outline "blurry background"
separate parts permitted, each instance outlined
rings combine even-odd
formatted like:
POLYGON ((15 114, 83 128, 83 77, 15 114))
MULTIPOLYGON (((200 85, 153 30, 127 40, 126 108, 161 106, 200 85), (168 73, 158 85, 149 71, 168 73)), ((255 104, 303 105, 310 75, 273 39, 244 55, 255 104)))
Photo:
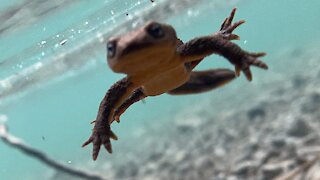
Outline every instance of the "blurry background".
MULTIPOLYGON (((250 0, 228 1, 223 0, 201 1, 182 0, 178 1, 160 0, 151 1, 147 0, 102 0, 98 1, 68 0, 45 1, 41 0, 0 0, 0 121, 6 120, 12 134, 22 138, 30 145, 69 165, 101 174, 110 179, 225 179, 229 177, 265 177, 263 168, 266 162, 259 155, 273 151, 272 147, 273 139, 282 139, 284 143, 299 149, 301 137, 315 136, 312 147, 318 145, 317 130, 319 118, 320 93, 319 84, 320 75, 319 56, 320 24, 318 23, 320 2, 316 0, 302 1, 250 0), (103 151, 96 162, 91 161, 91 147, 81 148, 81 144, 90 136, 92 126, 90 122, 95 118, 99 104, 108 88, 124 75, 113 73, 106 64, 105 40, 112 35, 124 33, 152 19, 172 24, 183 41, 187 41, 193 37, 210 34, 218 30, 224 19, 235 5, 238 9, 235 20, 246 19, 246 23, 235 31, 242 39, 236 42, 247 51, 263 51, 269 54, 261 60, 269 64, 269 70, 265 71, 253 68, 253 82, 247 82, 243 76, 223 88, 203 94, 188 96, 174 96, 164 95, 146 99, 146 103, 139 102, 128 109, 122 117, 120 124, 113 124, 114 131, 119 137, 119 141, 112 142, 114 153, 110 155, 103 151), (290 124, 302 127, 301 122, 306 124, 307 133, 297 137, 290 137, 290 124), (257 146, 251 157, 242 158, 254 141, 257 146)), ((8 180, 23 179, 71 179, 44 166, 40 163, 0 143, 0 178, 8 180)), ((204 69, 223 67, 233 68, 225 59, 212 55, 197 68, 204 69)), ((288 149, 280 149, 280 155, 275 157, 277 164, 294 157, 285 153, 288 149)), ((291 168, 283 169, 278 174, 290 172, 291 168)), ((298 163, 294 162, 293 168, 298 167, 298 163)))

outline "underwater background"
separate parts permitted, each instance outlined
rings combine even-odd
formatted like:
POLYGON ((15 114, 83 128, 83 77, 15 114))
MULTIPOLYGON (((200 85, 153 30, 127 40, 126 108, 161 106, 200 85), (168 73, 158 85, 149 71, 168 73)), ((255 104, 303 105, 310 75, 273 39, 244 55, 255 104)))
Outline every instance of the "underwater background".
MULTIPOLYGON (((98 0, 94 1, 74 0, 57 0, 53 1, 33 0, 0 0, 0 122, 6 124, 10 133, 22 139, 27 144, 68 166, 94 173, 110 179, 269 179, 290 174, 293 170, 300 169, 306 179, 320 179, 317 156, 320 151, 319 133, 320 123, 320 22, 320 1, 316 0, 303 1, 299 0, 282 1, 272 0, 201 0, 197 1, 187 0, 172 1, 168 0, 143 1, 133 0, 98 0), (238 9, 234 20, 247 20, 234 32, 242 38, 235 42, 246 50, 256 52, 267 52, 267 56, 261 59, 269 65, 268 71, 253 68, 253 82, 248 82, 242 75, 231 83, 219 89, 201 94, 182 96, 163 95, 146 99, 145 103, 139 102, 130 107, 122 116, 120 124, 114 123, 111 128, 119 136, 119 141, 113 141, 113 154, 107 154, 103 148, 96 162, 91 159, 91 147, 81 148, 82 143, 90 136, 92 127, 90 123, 95 117, 101 100, 109 87, 125 75, 113 73, 106 64, 105 42, 108 37, 125 33, 151 19, 171 24, 176 30, 179 38, 185 42, 195 37, 209 34, 218 31, 221 24, 235 6, 238 9), (300 165, 309 166, 303 169, 300 165)), ((0 147, 0 179, 6 180, 63 179, 73 179, 68 175, 54 170, 1 142, 0 147)), ((213 55, 201 63, 197 69, 207 69, 223 67, 234 69, 224 58, 213 55)), ((300 178, 301 173, 292 178, 300 178)))

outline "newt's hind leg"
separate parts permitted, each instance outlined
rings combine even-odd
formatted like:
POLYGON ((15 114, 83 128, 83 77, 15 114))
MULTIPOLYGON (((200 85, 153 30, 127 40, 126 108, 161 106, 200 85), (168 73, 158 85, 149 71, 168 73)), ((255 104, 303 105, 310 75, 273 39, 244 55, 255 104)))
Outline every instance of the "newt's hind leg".
POLYGON ((125 100, 125 102, 116 109, 114 115, 114 120, 116 120, 119 124, 120 120, 120 117, 126 110, 127 109, 133 104, 147 97, 142 90, 142 88, 140 88, 133 91, 133 92, 129 98, 125 100))
POLYGON ((179 95, 192 94, 205 92, 220 87, 234 79, 236 77, 234 72, 230 70, 226 69, 215 69, 211 70, 201 71, 196 71, 192 72, 189 81, 179 87, 168 92, 166 93, 173 95, 179 95))

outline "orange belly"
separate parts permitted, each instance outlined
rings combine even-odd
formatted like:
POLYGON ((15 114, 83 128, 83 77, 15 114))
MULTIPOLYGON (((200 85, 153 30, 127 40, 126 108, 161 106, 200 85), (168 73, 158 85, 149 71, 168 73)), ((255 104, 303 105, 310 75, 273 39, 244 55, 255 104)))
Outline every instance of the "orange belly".
POLYGON ((162 94, 178 87, 185 83, 189 79, 190 73, 191 72, 188 72, 183 64, 181 64, 181 65, 175 68, 160 74, 159 75, 154 77, 145 83, 144 83, 142 87, 145 94, 149 96, 155 96, 161 94, 162 94))

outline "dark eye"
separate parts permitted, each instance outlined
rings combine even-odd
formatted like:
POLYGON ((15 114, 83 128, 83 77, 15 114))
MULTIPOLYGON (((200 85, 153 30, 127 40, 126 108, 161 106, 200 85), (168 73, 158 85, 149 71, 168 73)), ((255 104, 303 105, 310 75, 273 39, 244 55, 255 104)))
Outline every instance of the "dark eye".
POLYGON ((115 56, 116 52, 116 41, 111 41, 107 43, 107 56, 111 58, 115 56))
POLYGON ((147 28, 147 31, 152 37, 156 38, 160 38, 164 36, 164 32, 160 24, 158 23, 153 23, 147 28))

